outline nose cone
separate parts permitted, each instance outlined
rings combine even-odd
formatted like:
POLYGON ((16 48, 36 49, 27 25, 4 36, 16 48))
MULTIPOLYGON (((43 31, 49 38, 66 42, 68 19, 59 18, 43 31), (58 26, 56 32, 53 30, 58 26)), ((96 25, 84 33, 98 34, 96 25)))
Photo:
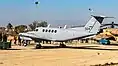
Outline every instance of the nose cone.
POLYGON ((27 33, 19 33, 19 36, 27 36, 27 33))
POLYGON ((28 37, 26 33, 19 33, 19 35, 20 39, 25 40, 33 40, 29 37, 28 37))
POLYGON ((19 33, 19 36, 26 37, 38 37, 33 33, 19 33))

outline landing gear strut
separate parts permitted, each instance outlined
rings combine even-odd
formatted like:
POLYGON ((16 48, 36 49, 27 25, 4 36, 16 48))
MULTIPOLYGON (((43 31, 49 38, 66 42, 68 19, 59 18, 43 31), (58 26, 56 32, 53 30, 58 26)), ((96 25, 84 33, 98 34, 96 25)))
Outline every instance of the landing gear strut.
POLYGON ((59 47, 61 48, 65 48, 67 46, 62 42, 61 42, 59 47))
POLYGON ((41 49, 41 47, 42 47, 40 43, 36 43, 36 49, 41 49))

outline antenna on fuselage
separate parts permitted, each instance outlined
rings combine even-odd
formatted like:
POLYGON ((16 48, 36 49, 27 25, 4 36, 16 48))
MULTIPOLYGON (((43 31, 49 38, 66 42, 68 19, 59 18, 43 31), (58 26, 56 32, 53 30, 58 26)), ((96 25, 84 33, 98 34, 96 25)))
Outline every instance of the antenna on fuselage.
POLYGON ((64 28, 65 30, 67 27, 67 25, 65 25, 64 28))
POLYGON ((48 24, 47 28, 48 28, 52 25, 48 24))

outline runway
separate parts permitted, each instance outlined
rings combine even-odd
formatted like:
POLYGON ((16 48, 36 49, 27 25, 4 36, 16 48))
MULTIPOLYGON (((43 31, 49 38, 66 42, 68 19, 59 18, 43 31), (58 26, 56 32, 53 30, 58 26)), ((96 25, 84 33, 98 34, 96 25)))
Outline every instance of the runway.
POLYGON ((21 46, 12 46, 12 49, 6 50, 0 50, 0 66, 88 66, 98 64, 112 63, 110 62, 117 63, 118 61, 118 48, 117 43, 115 46, 115 44, 108 46, 92 44, 80 44, 78 45, 68 45, 67 48, 59 48, 58 46, 50 45, 52 46, 48 45, 46 47, 46 45, 41 49, 35 49, 34 46, 23 47, 21 46))

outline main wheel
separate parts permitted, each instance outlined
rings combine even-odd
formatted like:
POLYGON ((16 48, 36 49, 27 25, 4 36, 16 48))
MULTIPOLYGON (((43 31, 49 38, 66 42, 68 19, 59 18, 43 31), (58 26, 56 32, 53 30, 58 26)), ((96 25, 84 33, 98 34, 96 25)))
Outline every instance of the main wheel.
POLYGON ((64 44, 60 44, 60 48, 65 48, 67 46, 64 44))
POLYGON ((37 44, 36 47, 36 49, 40 49, 42 47, 41 44, 37 44))

